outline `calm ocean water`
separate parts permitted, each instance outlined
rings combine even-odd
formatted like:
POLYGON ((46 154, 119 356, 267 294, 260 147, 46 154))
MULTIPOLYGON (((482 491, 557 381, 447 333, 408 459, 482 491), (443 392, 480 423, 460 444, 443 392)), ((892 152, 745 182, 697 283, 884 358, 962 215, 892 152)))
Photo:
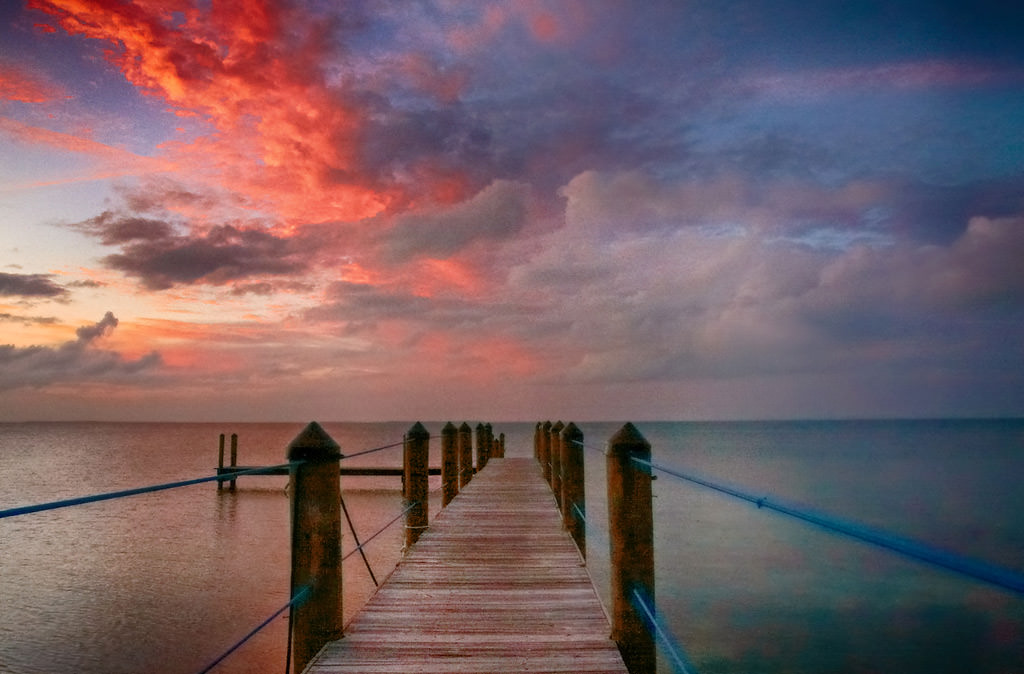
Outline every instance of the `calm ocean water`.
MULTIPOLYGON (((1024 672, 1024 599, 852 542, 662 474, 655 483, 657 605, 699 672, 739 674, 791 672, 993 673, 1024 672)), ((288 600, 288 503, 283 476, 240 479, 238 492, 219 492, 210 484, 0 520, 0 673, 195 673, 288 600)), ((1024 571, 1024 420, 722 423, 637 423, 652 445, 655 461, 891 531, 1024 571)), ((187 424, 30 423, 0 425, 0 508, 208 475, 216 463, 218 433, 239 433, 241 464, 277 464, 302 424, 187 424)), ((397 478, 345 478, 342 488, 358 534, 365 539, 398 513, 402 505, 397 478)), ((607 550, 603 459, 598 451, 587 451, 589 562, 600 592, 606 597, 607 550)), ((286 619, 281 618, 224 662, 216 671, 274 673, 284 671, 286 619)), ((409 422, 378 424, 323 424, 348 454, 400 440, 409 422)), ((374 586, 357 555, 345 567, 345 611, 347 620, 371 594, 374 586)), ((394 526, 372 542, 367 551, 377 577, 385 576, 400 557, 401 529, 394 526)), ((509 456, 531 454, 533 424, 494 423, 494 431, 507 433, 509 456)), ((582 423, 587 444, 599 451, 619 423, 582 423)), ((400 448, 353 460, 366 465, 399 465, 400 448)), ((442 424, 426 424, 436 434, 442 424)))

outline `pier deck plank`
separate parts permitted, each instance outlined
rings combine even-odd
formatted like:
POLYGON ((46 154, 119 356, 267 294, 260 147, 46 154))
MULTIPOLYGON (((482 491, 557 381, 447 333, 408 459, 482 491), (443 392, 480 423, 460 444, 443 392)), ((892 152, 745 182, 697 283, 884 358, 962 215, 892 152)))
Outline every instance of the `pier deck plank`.
POLYGON ((327 645, 305 671, 309 674, 375 673, 554 672, 625 674, 626 669, 615 643, 609 637, 609 624, 576 547, 561 525, 560 515, 534 459, 493 459, 437 518, 400 563, 394 572, 349 625, 343 638, 327 645))

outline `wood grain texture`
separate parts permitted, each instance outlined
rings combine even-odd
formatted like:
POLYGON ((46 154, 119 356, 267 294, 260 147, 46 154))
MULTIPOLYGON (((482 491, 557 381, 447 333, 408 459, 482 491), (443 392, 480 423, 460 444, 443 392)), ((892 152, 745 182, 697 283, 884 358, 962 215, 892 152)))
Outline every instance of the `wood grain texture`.
POLYGON ((347 628, 343 639, 329 643, 305 672, 309 674, 373 673, 414 673, 563 672, 625 674, 626 670, 616 645, 609 637, 610 627, 575 545, 564 530, 551 493, 534 459, 493 459, 439 515, 386 582, 347 628))

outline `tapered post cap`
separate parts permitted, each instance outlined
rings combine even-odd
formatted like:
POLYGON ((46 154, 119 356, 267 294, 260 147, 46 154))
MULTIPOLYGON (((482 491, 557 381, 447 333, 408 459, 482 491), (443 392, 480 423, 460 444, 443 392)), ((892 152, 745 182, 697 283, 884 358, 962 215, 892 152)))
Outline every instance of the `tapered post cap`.
POLYGON ((286 456, 289 461, 328 461, 337 460, 343 457, 340 447, 318 423, 314 421, 308 424, 292 441, 288 446, 286 456))

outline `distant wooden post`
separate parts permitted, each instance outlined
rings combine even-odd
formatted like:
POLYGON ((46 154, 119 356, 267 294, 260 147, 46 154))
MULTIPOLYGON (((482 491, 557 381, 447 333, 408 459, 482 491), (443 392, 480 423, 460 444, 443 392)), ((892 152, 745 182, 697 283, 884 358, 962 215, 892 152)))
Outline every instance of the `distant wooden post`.
POLYGON ((482 470, 486 465, 489 458, 486 437, 486 429, 481 421, 475 428, 476 439, 477 465, 477 471, 482 470))
POLYGON ((416 422, 407 433, 404 450, 405 507, 410 509, 406 512, 405 529, 405 547, 407 551, 418 539, 428 525, 428 491, 429 451, 429 433, 420 422, 416 422))
POLYGON ((551 479, 550 484, 558 509, 562 511, 562 501, 561 497, 562 487, 561 448, 561 441, 560 434, 565 425, 560 420, 551 427, 550 434, 551 479))
MULTIPOLYGON (((218 466, 218 476, 223 472, 225 455, 225 434, 221 433, 219 437, 218 466)), ((223 490, 223 480, 218 480, 217 487, 219 491, 223 490)))
POLYGON ((585 477, 583 444, 583 432, 571 421, 561 432, 562 500, 563 525, 576 543, 581 555, 586 559, 585 484, 585 477))
POLYGON ((485 422, 484 426, 487 448, 488 462, 491 458, 495 458, 497 454, 496 449, 496 442, 494 437, 492 424, 485 422))
POLYGON ((606 458, 607 464, 612 610, 612 637, 617 643, 630 674, 653 674, 656 670, 655 641, 635 606, 637 591, 652 607, 655 600, 653 540, 652 485, 650 470, 634 462, 633 458, 650 462, 651 446, 631 423, 627 423, 609 440, 606 458))
POLYGON ((291 463, 289 492, 290 497, 292 558, 291 579, 291 597, 307 586, 312 588, 308 600, 292 608, 293 659, 294 671, 301 672, 323 645, 342 636, 342 598, 340 461, 342 457, 339 446, 316 422, 312 422, 288 445, 287 458, 291 463))
POLYGON ((540 463, 540 447, 541 429, 542 425, 541 422, 537 422, 534 431, 533 444, 534 458, 540 463))
POLYGON ((459 470, 459 460, 457 444, 458 429, 449 421, 441 430, 442 452, 442 507, 446 506, 454 499, 458 492, 459 470))
POLYGON ((551 479, 550 446, 550 430, 552 425, 550 421, 545 421, 541 427, 539 447, 539 460, 541 467, 544 480, 550 485, 551 479))
MULTIPOLYGON (((238 437, 236 433, 231 434, 230 453, 230 467, 234 470, 237 466, 238 442, 238 437)), ((236 487, 236 478, 231 478, 229 489, 231 491, 235 491, 236 487)))
POLYGON ((505 457, 505 435, 503 432, 499 434, 498 445, 498 455, 501 459, 505 457))
POLYGON ((472 435, 472 430, 467 422, 463 422, 459 428, 458 440, 460 468, 459 479, 459 486, 460 490, 466 486, 472 478, 474 473, 473 460, 472 435))

